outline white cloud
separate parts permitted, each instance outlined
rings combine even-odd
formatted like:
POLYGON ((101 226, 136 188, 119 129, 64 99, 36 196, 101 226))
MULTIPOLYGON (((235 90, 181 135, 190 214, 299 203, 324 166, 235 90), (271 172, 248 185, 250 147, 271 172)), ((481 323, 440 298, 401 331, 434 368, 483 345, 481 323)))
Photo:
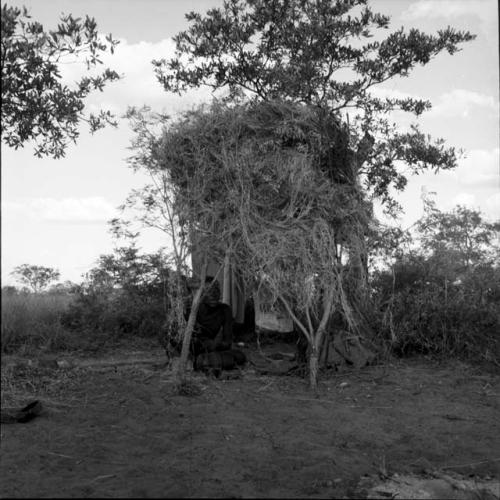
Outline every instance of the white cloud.
MULTIPOLYGON (((142 42, 130 44, 125 39, 120 39, 120 44, 116 47, 113 55, 107 53, 102 56, 103 66, 99 65, 98 71, 107 66, 123 76, 121 80, 110 83, 104 88, 103 92, 93 92, 88 99, 88 110, 94 112, 100 109, 108 109, 116 114, 121 114, 130 106, 137 106, 148 105, 157 111, 165 110, 169 114, 186 108, 196 103, 210 99, 211 91, 207 88, 191 90, 180 96, 166 92, 156 78, 151 61, 155 59, 169 59, 175 56, 175 43, 170 39, 165 39, 158 42, 142 42)), ((86 74, 88 76, 92 73, 87 71, 85 65, 81 64, 61 65, 61 72, 64 82, 71 84, 86 74)))
MULTIPOLYGON (((440 95, 437 99, 431 99, 432 108, 423 114, 424 117, 451 117, 458 116, 467 117, 471 112, 480 110, 481 111, 489 110, 494 113, 498 113, 498 102, 495 97, 470 90, 464 89, 455 89, 440 95)), ((372 94, 376 97, 381 98, 403 99, 410 98, 424 100, 429 100, 421 95, 412 94, 400 91, 394 88, 382 87, 376 86, 371 89, 372 94)))
POLYGON ((500 192, 494 194, 488 197, 484 200, 482 200, 477 196, 471 193, 462 192, 452 198, 449 202, 445 204, 445 209, 450 210, 459 205, 465 206, 471 209, 478 210, 489 220, 496 220, 500 219, 500 192))
POLYGON ((500 158, 499 147, 491 150, 473 150, 467 153, 466 158, 459 160, 459 165, 456 170, 443 172, 443 175, 454 180, 463 186, 474 187, 479 187, 490 188, 494 186, 500 186, 500 158))
POLYGON ((497 220, 500 219, 500 192, 498 192, 486 199, 484 206, 486 215, 493 219, 497 220))
POLYGON ((409 20, 427 17, 454 17, 467 14, 477 14, 477 7, 485 3, 483 1, 476 2, 472 0, 467 0, 463 1, 457 0, 420 0, 409 5, 409 7, 402 13, 402 17, 409 20))
POLYGON ((440 96, 435 102, 431 110, 424 115, 427 117, 445 116, 449 117, 458 116, 467 117, 471 111, 484 110, 490 110, 497 113, 498 108, 498 104, 493 96, 488 95, 464 89, 455 89, 440 96))
POLYGON ((470 16, 478 18, 482 22, 482 27, 487 29, 494 24, 497 16, 496 6, 496 2, 491 0, 420 0, 411 4, 401 15, 402 21, 413 21, 418 19, 441 18, 457 18, 465 16, 470 17, 470 16))
POLYGON ((107 221, 118 214, 116 209, 106 200, 102 197, 89 197, 85 198, 64 198, 60 199, 50 198, 35 198, 23 200, 11 201, 2 201, 2 211, 4 216, 20 212, 32 218, 48 221, 67 222, 100 222, 107 221))
POLYGON ((475 208, 477 205, 476 197, 474 194, 462 192, 452 198, 449 204, 452 207, 459 205, 465 206, 471 208, 475 208))

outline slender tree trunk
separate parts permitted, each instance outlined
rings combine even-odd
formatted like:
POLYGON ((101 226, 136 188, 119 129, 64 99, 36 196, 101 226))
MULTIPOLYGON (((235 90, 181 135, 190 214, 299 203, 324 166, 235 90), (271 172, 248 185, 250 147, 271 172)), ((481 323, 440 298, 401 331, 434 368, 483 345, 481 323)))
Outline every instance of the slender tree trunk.
POLYGON ((184 334, 181 354, 177 371, 177 376, 182 376, 186 371, 191 339, 195 324, 198 310, 201 300, 205 284, 206 275, 208 264, 208 260, 206 254, 205 254, 200 275, 200 285, 194 296, 190 313, 184 334))
POLYGON ((231 277, 232 272, 230 260, 230 254, 228 249, 225 255, 224 261, 223 276, 223 291, 222 302, 231 306, 232 308, 231 295, 231 281, 232 275, 231 277))
POLYGON ((314 344, 311 345, 311 349, 309 357, 309 375, 310 387, 313 391, 317 391, 318 368, 319 368, 318 357, 318 348, 314 344))
POLYGON ((310 346, 309 363, 310 386, 312 390, 317 391, 317 384, 319 365, 323 344, 323 341, 325 337, 325 329, 320 327, 317 331, 310 346))
POLYGON ((324 296, 323 301, 323 306, 324 308, 321 320, 315 334, 311 332, 310 346, 311 348, 309 358, 309 364, 310 386, 313 391, 317 391, 317 383, 319 363, 319 358, 324 337, 326 332, 328 321, 331 316, 333 305, 334 286, 332 284, 324 296))

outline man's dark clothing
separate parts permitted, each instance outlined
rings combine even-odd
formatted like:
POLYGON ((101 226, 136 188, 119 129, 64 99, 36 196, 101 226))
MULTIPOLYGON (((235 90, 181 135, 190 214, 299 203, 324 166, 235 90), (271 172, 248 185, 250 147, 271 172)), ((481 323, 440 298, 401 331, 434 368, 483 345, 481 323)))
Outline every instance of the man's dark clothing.
POLYGON ((193 354, 195 357, 202 353, 230 349, 232 342, 232 313, 231 309, 227 304, 219 303, 214 306, 210 306, 204 303, 201 303, 198 310, 195 328, 193 334, 192 344, 193 354))

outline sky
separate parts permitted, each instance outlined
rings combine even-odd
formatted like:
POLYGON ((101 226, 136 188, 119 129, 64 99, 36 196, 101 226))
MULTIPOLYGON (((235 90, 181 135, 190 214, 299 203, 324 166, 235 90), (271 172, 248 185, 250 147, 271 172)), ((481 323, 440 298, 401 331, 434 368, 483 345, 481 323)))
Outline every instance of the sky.
MULTIPOLYGON (((403 127, 414 121, 427 133, 446 140, 447 145, 463 149, 466 154, 455 171, 425 174, 410 178, 405 192, 397 197, 405 210, 398 223, 404 228, 411 226, 422 214, 422 193, 434 193, 438 209, 449 210, 459 203, 480 210, 487 219, 500 219, 499 102, 498 13, 496 0, 373 0, 369 3, 373 10, 391 16, 391 29, 415 27, 429 33, 451 26, 458 29, 468 30, 477 35, 476 40, 461 45, 462 50, 451 56, 445 53, 412 72, 408 78, 400 78, 386 82, 376 91, 383 96, 407 95, 430 100, 434 107, 417 120, 410 117, 394 116, 403 127)), ((31 144, 17 151, 1 144, 1 270, 2 286, 16 283, 10 274, 14 267, 25 263, 58 268, 62 280, 81 281, 84 273, 94 266, 99 255, 111 253, 118 243, 111 236, 107 222, 118 214, 117 209, 133 188, 140 188, 147 180, 143 174, 133 172, 126 163, 132 136, 128 123, 121 119, 118 128, 106 128, 90 136, 85 127, 76 145, 70 145, 64 159, 35 158, 31 144)), ((192 10, 203 13, 208 9, 223 4, 221 0, 12 0, 4 3, 18 6, 25 5, 34 19, 42 23, 46 29, 55 28, 61 13, 95 17, 100 33, 110 33, 120 42, 113 56, 104 58, 105 64, 123 75, 123 79, 110 85, 101 93, 94 94, 86 101, 89 110, 109 109, 119 116, 130 106, 150 105, 153 110, 173 115, 212 98, 208 89, 202 89, 180 96, 167 94, 154 77, 151 60, 172 57, 174 48, 171 37, 188 26, 183 14, 192 10)), ((152 252, 168 245, 166 236, 148 229, 139 240, 141 251, 152 252)), ((83 73, 81 66, 69 65, 63 68, 63 77, 70 83, 83 73)))

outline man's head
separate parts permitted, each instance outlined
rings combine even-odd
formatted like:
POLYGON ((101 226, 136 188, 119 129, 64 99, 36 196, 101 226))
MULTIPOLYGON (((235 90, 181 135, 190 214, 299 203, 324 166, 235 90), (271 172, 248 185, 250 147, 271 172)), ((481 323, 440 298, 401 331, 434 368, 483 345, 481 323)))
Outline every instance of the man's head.
POLYGON ((218 282, 213 280, 213 278, 207 278, 205 285, 203 297, 203 303, 212 307, 216 306, 220 300, 220 287, 218 282))

